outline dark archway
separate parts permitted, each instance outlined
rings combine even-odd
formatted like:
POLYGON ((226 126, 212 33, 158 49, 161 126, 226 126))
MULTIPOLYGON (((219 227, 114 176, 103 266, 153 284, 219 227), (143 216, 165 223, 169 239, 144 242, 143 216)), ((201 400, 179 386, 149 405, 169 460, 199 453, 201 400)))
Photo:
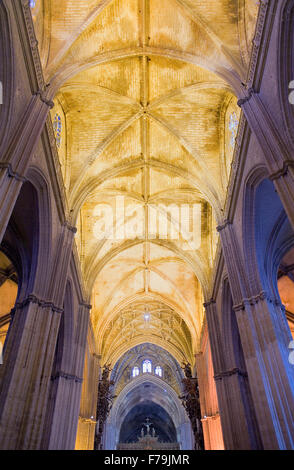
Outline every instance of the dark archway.
MULTIPOLYGON (((47 377, 44 368, 38 376, 38 382, 34 383, 31 379, 34 373, 41 365, 41 355, 35 357, 31 352, 36 344, 41 341, 42 331, 38 327, 38 322, 42 323, 47 298, 48 278, 50 274, 49 260, 46 254, 50 248, 50 231, 45 239, 46 243, 46 250, 43 250, 44 240, 40 243, 40 234, 43 234, 44 227, 42 221, 42 217, 50 215, 46 202, 48 194, 44 179, 39 171, 38 179, 28 180, 23 183, 13 209, 1 243, 0 248, 12 262, 18 274, 18 292, 6 339, 3 359, 3 363, 0 369, 0 414, 2 422, 9 426, 12 411, 18 418, 19 426, 14 435, 7 438, 3 432, 0 438, 2 447, 7 449, 10 445, 17 449, 25 448, 24 436, 26 427, 31 425, 32 415, 29 411, 36 403, 40 394, 42 380, 46 381, 47 377), (19 386, 19 392, 14 393, 13 410, 10 401, 11 390, 17 390, 19 386), (14 373, 17 366, 21 378, 16 378, 14 373), (46 279, 36 275, 40 272, 46 272, 46 279), (30 344, 30 349, 26 346, 30 344)), ((28 172, 28 179, 33 176, 32 172, 28 172)), ((40 414, 44 411, 40 407, 40 414)))
POLYGON ((177 442, 176 430, 173 421, 166 411, 159 405, 148 400, 135 406, 129 411, 122 424, 119 439, 120 443, 132 443, 137 441, 146 420, 146 418, 149 418, 153 428, 154 428, 160 442, 169 443, 173 443, 177 442))
POLYGON ((34 187, 31 183, 25 182, 22 187, 0 246, 0 336, 2 334, 2 342, 5 351, 9 336, 16 302, 21 302, 33 288, 37 264, 39 231, 38 226, 38 213, 37 194, 34 187))
MULTIPOLYGON (((256 193, 255 225, 256 235, 256 255, 260 278, 263 289, 268 292, 276 305, 274 321, 278 322, 281 333, 280 338, 284 337, 284 348, 287 349, 291 338, 286 316, 282 308, 282 302, 286 299, 290 289, 294 286, 291 276, 293 277, 294 263, 293 246, 294 248, 294 233, 291 225, 273 184, 270 180, 266 179, 259 184, 256 193)), ((293 322, 293 317, 289 311, 289 317, 293 322)))
POLYGON ((254 405, 260 428, 260 433, 264 448, 279 448, 283 449, 291 447, 293 442, 293 408, 292 410, 294 384, 293 377, 293 368, 289 361, 289 345, 292 337, 282 304, 279 296, 277 280, 278 269, 285 254, 293 244, 293 231, 274 184, 268 177, 266 170, 260 166, 254 168, 247 180, 243 221, 244 227, 244 256, 248 276, 246 280, 246 292, 242 302, 236 306, 236 312, 244 353, 254 405))

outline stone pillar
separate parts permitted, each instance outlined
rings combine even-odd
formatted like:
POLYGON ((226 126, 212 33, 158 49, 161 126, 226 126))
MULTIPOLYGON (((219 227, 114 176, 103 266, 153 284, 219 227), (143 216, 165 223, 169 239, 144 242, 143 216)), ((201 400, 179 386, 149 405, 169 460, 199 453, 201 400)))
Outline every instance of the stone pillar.
MULTIPOLYGON (((290 334, 285 321, 282 321, 282 313, 280 308, 266 292, 250 293, 240 249, 235 235, 234 228, 230 222, 227 221, 217 229, 220 233, 224 257, 227 267, 238 327, 244 355, 255 412, 262 442, 264 449, 290 449, 294 447, 294 383, 293 370, 288 360, 287 341, 291 339, 290 334)), ((240 371, 216 371, 217 384, 230 381, 229 387, 231 391, 237 381, 236 377, 240 378, 240 371)), ((208 312, 208 317, 213 316, 213 305, 212 303, 212 312, 208 312)), ((223 427, 224 437, 226 436, 226 431, 223 427)), ((230 406, 235 404, 231 399, 230 406)))
POLYGON ((86 418, 79 416, 78 424, 77 437, 76 441, 75 450, 94 450, 94 440, 95 436, 96 420, 93 418, 86 418))
POLYGON ((247 92, 246 96, 238 101, 239 106, 241 107, 246 117, 247 121, 263 152, 265 163, 268 169, 269 177, 273 182, 282 202, 292 227, 294 228, 294 165, 293 150, 289 149, 285 138, 280 132, 271 116, 270 116, 259 95, 251 87, 247 92))
POLYGON ((72 350, 73 358, 72 363, 68 366, 70 370, 58 370, 55 376, 50 379, 55 382, 54 387, 54 410, 51 424, 49 440, 44 447, 45 449, 64 450, 73 450, 75 446, 80 406, 83 370, 87 333, 88 329, 90 305, 82 304, 79 309, 77 322, 79 326, 73 339, 72 350))
POLYGON ((20 304, 16 306, 7 342, 3 364, 0 369, 0 449, 38 449, 40 445, 41 431, 47 404, 47 394, 49 386, 56 342, 62 310, 56 306, 31 295, 20 304))
POLYGON ((177 428, 177 435, 179 440, 181 444, 181 450, 193 450, 194 448, 194 438, 192 430, 190 421, 187 421, 183 423, 177 428))
POLYGON ((254 430, 254 426, 250 417, 246 398, 243 392, 243 382, 245 372, 236 368, 228 368, 225 358, 226 338, 223 338, 221 334, 215 301, 213 300, 205 304, 206 315, 210 339, 213 365, 222 427, 223 437, 225 449, 229 450, 252 449, 260 448, 259 441, 254 430))
POLYGON ((74 237, 77 231, 75 227, 71 226, 66 220, 62 227, 53 263, 51 263, 51 274, 48 292, 48 295, 52 298, 56 299, 59 304, 63 305, 64 299, 67 280, 67 276, 70 263, 72 255, 72 252, 74 237))
POLYGON ((105 445, 104 449, 107 450, 116 450, 116 437, 117 431, 114 425, 107 420, 105 428, 105 445))
POLYGON ((47 408, 51 376, 61 315, 63 314, 63 301, 72 246, 73 238, 75 230, 66 224, 62 227, 62 231, 54 262, 42 259, 39 261, 48 263, 48 279, 49 289, 44 285, 44 296, 47 292, 47 298, 36 297, 33 293, 16 305, 7 341, 3 364, 0 369, 0 449, 39 449, 41 445, 47 408))
POLYGON ((100 370, 100 364, 101 356, 92 353, 86 361, 84 372, 83 385, 81 395, 80 412, 75 450, 93 450, 94 446, 96 423, 96 417, 98 393, 98 386, 100 370))
POLYGON ((53 106, 53 102, 46 99, 44 92, 40 91, 31 97, 30 101, 26 110, 20 121, 18 126, 6 150, 1 157, 0 168, 0 242, 2 240, 22 185, 25 180, 25 174, 36 146, 44 127, 49 111, 53 106))
POLYGON ((201 346, 202 352, 195 355, 195 360, 199 387, 199 391, 202 421, 203 434, 204 438, 205 450, 224 450, 224 445, 219 410, 216 388, 214 377, 214 372, 212 362, 210 346, 208 339, 208 335, 207 326, 205 326, 204 334, 202 336, 201 346))
POLYGON ((218 412, 214 415, 208 416, 205 415, 202 419, 202 424, 205 443, 205 450, 224 450, 223 437, 220 416, 218 412))

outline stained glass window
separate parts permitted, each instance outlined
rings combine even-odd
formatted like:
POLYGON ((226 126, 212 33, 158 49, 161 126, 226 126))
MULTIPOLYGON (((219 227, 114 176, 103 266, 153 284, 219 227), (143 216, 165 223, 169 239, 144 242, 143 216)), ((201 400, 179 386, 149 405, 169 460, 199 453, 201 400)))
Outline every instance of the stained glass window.
POLYGON ((230 115, 229 121, 230 139, 230 146, 233 147, 234 147, 235 143, 236 135, 237 137, 238 126, 239 122, 237 116, 235 112, 232 112, 230 115))
POLYGON ((145 360, 143 363, 143 373, 151 373, 152 369, 152 365, 150 360, 145 360))
POLYGON ((57 113, 56 113, 53 122, 53 126, 56 142, 58 148, 60 147, 61 143, 62 122, 61 119, 60 115, 57 113))
POLYGON ((160 366, 156 366, 155 370, 155 374, 161 377, 162 377, 162 368, 160 366))
POLYGON ((30 0, 30 6, 31 8, 35 8, 36 4, 36 0, 30 0))
POLYGON ((132 376, 135 377, 139 375, 140 371, 139 372, 139 367, 135 366, 132 371, 132 376))

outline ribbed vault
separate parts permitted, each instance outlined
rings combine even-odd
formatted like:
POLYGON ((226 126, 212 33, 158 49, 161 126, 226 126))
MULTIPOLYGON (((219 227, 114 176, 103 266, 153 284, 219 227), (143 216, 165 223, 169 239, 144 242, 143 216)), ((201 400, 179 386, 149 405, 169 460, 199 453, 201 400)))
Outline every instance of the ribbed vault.
POLYGON ((126 385, 130 383, 136 383, 136 377, 132 376, 133 367, 138 367, 139 371, 138 377, 144 384, 144 378, 147 383, 150 378, 150 373, 143 374, 142 369, 143 360, 150 360, 152 364, 152 368, 151 375, 164 383, 167 383, 179 396, 182 390, 182 380, 184 375, 179 362, 169 353, 164 349, 152 343, 144 343, 130 349, 120 357, 115 364, 111 373, 111 380, 115 381, 114 392, 115 395, 119 395, 126 385), (157 376, 155 373, 156 366, 160 366, 162 371, 161 377, 157 376))
MULTIPOLYGON (((183 360, 187 358, 191 361, 193 360, 191 335, 188 326, 176 311, 167 305, 147 298, 135 302, 125 308, 121 309, 113 319, 109 320, 98 326, 99 335, 98 345, 102 352, 103 362, 109 361, 115 363, 118 355, 122 351, 130 349, 129 345, 135 342, 135 344, 142 344, 147 340, 151 343, 159 345, 167 344, 175 357, 183 360)), ((191 324, 191 331, 193 328, 193 324, 191 324)))
POLYGON ((62 171, 73 223, 77 225, 78 231, 76 239, 86 289, 93 306, 91 317, 99 354, 112 361, 129 348, 148 341, 165 348, 180 359, 192 360, 198 349, 203 321, 203 296, 208 292, 217 239, 215 225, 221 219, 229 177, 239 113, 236 103, 236 96, 246 76, 257 12, 257 2, 253 0, 98 0, 63 0, 59 2, 37 1, 33 13, 46 80, 55 96, 55 106, 52 111, 62 171), (143 321, 146 308, 151 316, 148 329, 143 321))

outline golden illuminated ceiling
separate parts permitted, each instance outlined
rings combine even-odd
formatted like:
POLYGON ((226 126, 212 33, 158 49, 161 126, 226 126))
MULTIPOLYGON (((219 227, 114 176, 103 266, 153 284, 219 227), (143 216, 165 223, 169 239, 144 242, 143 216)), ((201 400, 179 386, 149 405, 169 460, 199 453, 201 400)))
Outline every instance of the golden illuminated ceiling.
POLYGON ((180 363, 186 358, 192 362, 193 355, 191 345, 192 344, 190 331, 185 322, 177 312, 165 304, 161 303, 150 298, 143 298, 140 302, 138 301, 131 304, 127 307, 120 310, 117 313, 111 320, 99 325, 98 331, 99 331, 98 339, 100 348, 103 357, 107 357, 107 353, 110 349, 114 352, 108 358, 114 364, 120 356, 137 344, 142 344, 146 342, 154 343, 163 346, 169 343, 169 349, 173 351, 173 355, 180 363))
POLYGON ((189 361, 198 350, 203 320, 203 292, 208 293, 216 243, 215 224, 220 220, 228 183, 236 126, 239 115, 236 100, 240 85, 246 78, 258 6, 254 0, 49 0, 37 1, 33 12, 46 81, 55 93, 55 106, 51 114, 57 128, 58 115, 61 123, 59 153, 73 223, 78 226, 77 243, 86 289, 92 300, 92 322, 97 341, 98 352, 106 359, 115 357, 118 350, 123 354, 128 348, 149 341, 165 348, 175 355, 179 349, 189 361), (194 228, 193 243, 187 243, 186 237, 179 225, 185 218, 187 231, 194 228), (144 328, 143 312, 146 307, 152 311, 150 328, 144 328), (149 221, 152 207, 159 219, 154 225, 149 221), (167 236, 162 236, 161 223, 169 225, 167 236), (103 226, 101 218, 104 213, 108 217, 103 226), (124 206, 123 212, 116 209, 119 204, 124 206), (98 233, 104 232, 102 240, 98 233))

